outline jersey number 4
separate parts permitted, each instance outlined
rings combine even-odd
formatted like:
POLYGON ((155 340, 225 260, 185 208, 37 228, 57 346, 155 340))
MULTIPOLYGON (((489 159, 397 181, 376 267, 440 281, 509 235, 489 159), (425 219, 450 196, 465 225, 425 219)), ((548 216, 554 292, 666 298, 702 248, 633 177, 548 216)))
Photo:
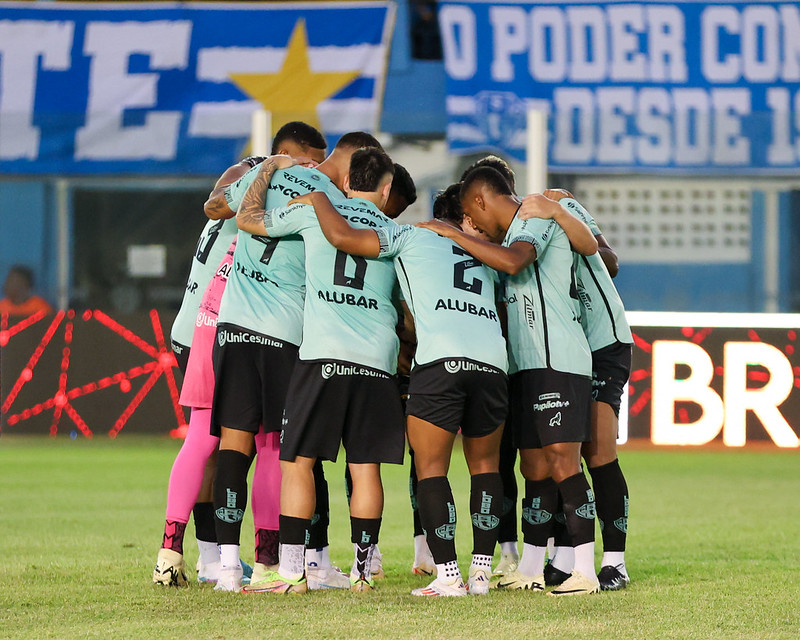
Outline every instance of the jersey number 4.
POLYGON ((209 228, 208 233, 205 238, 200 237, 196 249, 195 258, 202 264, 206 264, 209 255, 212 248, 216 241, 220 231, 225 222, 224 218, 209 228))

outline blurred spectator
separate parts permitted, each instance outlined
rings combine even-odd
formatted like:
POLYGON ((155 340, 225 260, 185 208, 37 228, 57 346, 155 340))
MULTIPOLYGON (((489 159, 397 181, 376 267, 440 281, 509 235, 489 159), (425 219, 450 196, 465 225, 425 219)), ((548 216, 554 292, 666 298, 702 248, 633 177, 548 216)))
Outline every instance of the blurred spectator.
POLYGON ((428 0, 411 0, 411 23, 412 57, 416 59, 429 60, 442 60, 442 48, 437 15, 437 2, 428 0))
POLYGON ((10 268, 4 284, 3 292, 5 297, 0 300, 0 313, 14 315, 23 315, 27 316, 42 310, 50 314, 53 310, 47 301, 40 297, 33 294, 34 279, 32 269, 22 265, 15 265, 10 268))

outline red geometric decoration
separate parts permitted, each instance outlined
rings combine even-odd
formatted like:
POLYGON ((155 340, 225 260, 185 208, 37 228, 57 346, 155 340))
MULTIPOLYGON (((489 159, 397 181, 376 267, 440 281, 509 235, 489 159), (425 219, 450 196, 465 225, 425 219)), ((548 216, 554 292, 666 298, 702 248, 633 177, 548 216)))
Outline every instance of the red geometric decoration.
POLYGON ((97 356, 86 339, 81 343, 84 353, 73 352, 73 335, 76 328, 76 314, 74 310, 59 312, 49 319, 42 313, 35 314, 9 326, 10 318, 6 315, 0 315, 0 347, 7 347, 12 340, 24 332, 49 320, 49 325, 9 389, 6 379, 2 381, 0 413, 3 422, 10 427, 52 410, 49 434, 54 438, 63 427, 63 419, 65 415, 84 437, 92 438, 96 430, 107 428, 102 424, 91 426, 74 405, 75 401, 116 386, 122 395, 132 391, 132 382, 143 376, 148 376, 114 421, 108 432, 109 437, 115 438, 123 429, 162 376, 166 382, 175 426, 170 432, 173 437, 183 437, 187 427, 183 409, 179 404, 179 393, 173 370, 177 365, 174 355, 166 343, 159 314, 155 309, 148 312, 154 345, 101 310, 84 311, 77 322, 95 334, 103 327, 140 351, 146 358, 141 364, 70 387, 71 363, 80 358, 92 358, 97 356), (60 367, 56 387, 38 402, 24 407, 18 400, 22 392, 38 373, 37 366, 44 355, 59 348, 58 336, 64 336, 60 352, 60 367))

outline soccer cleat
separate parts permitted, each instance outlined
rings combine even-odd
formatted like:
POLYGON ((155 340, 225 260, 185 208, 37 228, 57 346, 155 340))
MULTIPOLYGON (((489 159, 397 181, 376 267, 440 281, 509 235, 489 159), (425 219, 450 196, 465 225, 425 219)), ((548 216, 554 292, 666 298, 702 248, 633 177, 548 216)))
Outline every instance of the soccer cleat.
POLYGON ((436 569, 435 565, 431 564, 431 565, 415 560, 412 569, 412 573, 419 576, 425 576, 429 577, 436 574, 436 569))
POLYGON ((253 581, 248 585, 242 588, 242 593, 250 594, 259 593, 293 594, 300 595, 305 594, 308 590, 308 585, 305 575, 295 579, 287 578, 275 571, 267 571, 263 579, 256 582, 253 581))
POLYGON ((183 555, 172 550, 163 548, 158 551, 157 561, 152 576, 153 583, 168 586, 183 587, 188 586, 188 580, 186 574, 186 568, 183 555))
POLYGON ((242 591, 242 576, 243 574, 241 565, 234 567, 222 567, 220 570, 218 579, 214 589, 215 591, 238 592, 242 591))
POLYGON ((436 575, 436 569, 435 562, 428 546, 424 540, 424 536, 419 536, 420 542, 415 537, 415 556, 412 568, 412 574, 424 576, 432 576, 436 575))
POLYGON ((519 558, 513 554, 509 553, 500 554, 501 556, 499 563, 493 573, 494 576, 501 576, 512 573, 517 569, 519 558))
POLYGON ((206 564, 202 564, 198 559, 197 570, 197 579, 199 583, 215 584, 218 580, 221 567, 221 563, 217 562, 206 564))
POLYGON ((354 592, 365 592, 375 590, 374 581, 374 577, 369 577, 362 575, 357 577, 352 574, 349 576, 350 590, 354 592))
POLYGON ((540 592, 544 591, 545 584, 543 575, 532 577, 524 575, 517 568, 515 570, 502 576, 497 583, 497 589, 522 590, 528 590, 540 592))
POLYGON ((578 571, 573 571, 570 577, 560 585, 548 593, 549 596, 564 596, 587 595, 600 592, 600 585, 598 579, 593 575, 589 577, 578 571))
POLYGON ((412 568, 412 573, 416 575, 423 576, 432 576, 436 574, 436 569, 435 565, 431 559, 430 564, 424 560, 415 559, 412 568))
POLYGON ((453 597, 466 596, 468 593, 467 588, 460 577, 450 583, 444 582, 437 578, 425 587, 419 588, 412 590, 411 595, 415 596, 430 597, 453 597))
POLYGON ((376 545, 373 552, 370 568, 371 578, 374 580, 380 580, 385 579, 386 575, 382 565, 382 555, 377 545, 376 545))
POLYGON ((630 582, 630 578, 624 571, 624 563, 616 566, 607 565, 602 567, 598 575, 599 584, 602 591, 612 591, 624 589, 630 582))
POLYGON ((490 586, 490 580, 487 569, 475 566, 471 566, 469 570, 467 589, 470 595, 484 595, 488 594, 490 586))
POLYGON ((309 590, 334 589, 349 589, 351 585, 349 575, 344 573, 340 568, 332 565, 321 567, 314 562, 307 563, 307 569, 306 573, 309 590))
POLYGON ((250 579, 250 583, 258 582, 265 579, 268 572, 277 572, 280 564, 271 565, 255 562, 250 579))
POLYGON ((254 569, 254 567, 240 559, 240 563, 242 568, 243 575, 242 576, 242 584, 245 585, 250 583, 254 569))
POLYGON ((571 574, 555 567, 549 560, 544 567, 544 577, 546 586, 556 586, 560 585, 568 579, 571 574))

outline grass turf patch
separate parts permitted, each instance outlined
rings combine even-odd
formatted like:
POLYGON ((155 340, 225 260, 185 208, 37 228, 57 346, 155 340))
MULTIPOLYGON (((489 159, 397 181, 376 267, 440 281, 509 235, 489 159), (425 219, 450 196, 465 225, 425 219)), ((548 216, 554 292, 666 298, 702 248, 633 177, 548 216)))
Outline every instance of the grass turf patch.
MULTIPOLYGON (((800 489, 800 459, 795 452, 770 451, 622 450, 621 458, 631 495, 627 565, 633 581, 628 590, 588 597, 557 599, 527 592, 491 592, 486 598, 414 599, 409 592, 427 581, 410 573, 413 551, 407 467, 384 466, 386 505, 380 542, 387 578, 374 593, 314 592, 304 597, 218 593, 193 581, 189 589, 164 589, 151 584, 150 576, 161 540, 168 475, 180 443, 164 438, 128 437, 87 441, 4 436, 0 442, 0 533, 5 582, 0 597, 0 638, 120 637, 227 638, 303 636, 309 638, 448 638, 553 636, 561 640, 590 637, 647 638, 800 638, 800 513, 793 502, 800 489)), ((341 458, 337 464, 325 464, 331 495, 331 557, 347 571, 352 560, 341 458)), ((469 480, 460 450, 454 454, 450 477, 459 512, 457 544, 463 574, 468 569, 471 537, 468 509, 469 480)), ((252 518, 245 518, 242 539, 243 558, 252 562, 253 535, 252 518)), ((193 568, 197 552, 190 524, 184 545, 188 565, 193 568)))

